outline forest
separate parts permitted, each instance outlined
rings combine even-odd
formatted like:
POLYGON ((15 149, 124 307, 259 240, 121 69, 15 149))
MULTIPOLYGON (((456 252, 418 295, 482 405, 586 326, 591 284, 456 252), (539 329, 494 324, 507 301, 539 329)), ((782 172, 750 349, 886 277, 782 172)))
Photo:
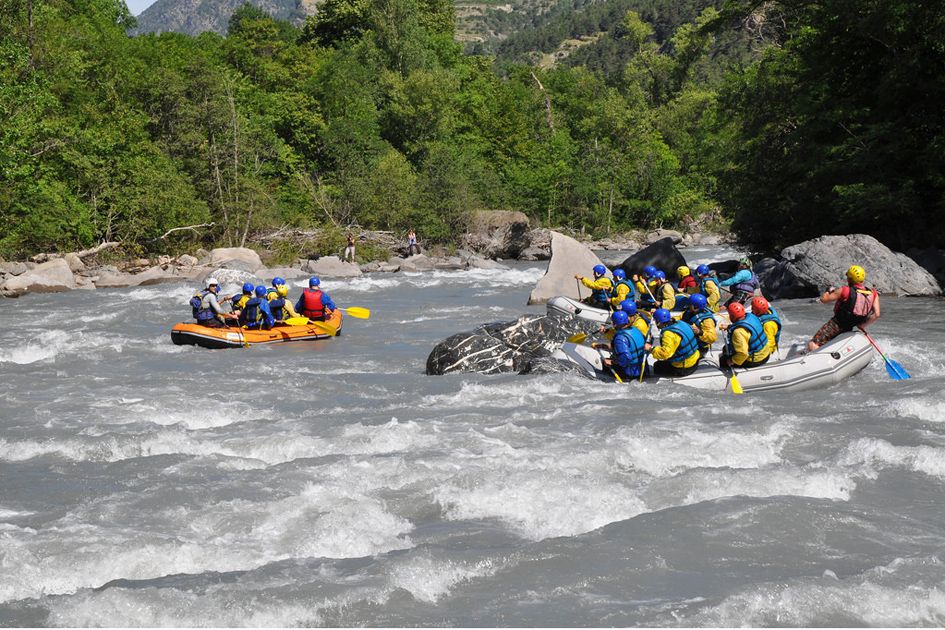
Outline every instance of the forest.
POLYGON ((537 224, 599 235, 636 228, 681 226, 709 217, 761 251, 823 234, 866 232, 897 248, 945 244, 945 81, 945 7, 939 2, 876 0, 688 1, 671 16, 654 0, 587 3, 507 40, 497 57, 465 53, 454 37, 455 15, 450 0, 329 0, 299 28, 245 5, 232 16, 227 35, 126 35, 135 22, 122 0, 0 0, 0 222, 0 257, 22 257, 38 252, 82 249, 104 241, 122 241, 142 254, 180 251, 195 244, 241 246, 282 227, 342 232, 350 227, 401 232, 413 227, 429 242, 456 243, 471 212, 483 209, 522 210, 537 224), (597 28, 597 42, 550 68, 533 66, 524 53, 597 28))

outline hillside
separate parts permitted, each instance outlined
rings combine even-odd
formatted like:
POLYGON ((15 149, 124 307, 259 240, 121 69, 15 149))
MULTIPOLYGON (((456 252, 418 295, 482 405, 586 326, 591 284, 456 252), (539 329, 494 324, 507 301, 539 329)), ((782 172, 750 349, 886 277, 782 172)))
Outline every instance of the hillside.
MULTIPOLYGON (((222 34, 226 32, 229 19, 233 12, 248 0, 158 0, 138 16, 136 33, 155 32, 176 32, 194 35, 208 31, 213 31, 222 34)), ((297 24, 303 21, 305 16, 313 14, 318 0, 251 0, 252 4, 267 12, 271 16, 277 19, 290 21, 297 24)))

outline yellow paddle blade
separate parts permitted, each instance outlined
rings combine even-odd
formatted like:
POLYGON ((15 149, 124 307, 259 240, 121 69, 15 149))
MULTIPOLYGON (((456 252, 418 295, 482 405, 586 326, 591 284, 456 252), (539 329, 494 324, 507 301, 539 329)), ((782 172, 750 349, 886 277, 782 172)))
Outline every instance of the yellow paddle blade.
POLYGON ((743 394, 744 391, 737 378, 735 374, 734 370, 732 371, 731 382, 732 392, 737 395, 743 394))
POLYGON ((325 322, 317 321, 309 321, 308 324, 318 329, 323 333, 332 336, 337 336, 337 328, 325 322))
POLYGON ((368 319, 370 316, 370 311, 368 308, 360 307, 348 307, 339 309, 353 317, 361 319, 368 319))
POLYGON ((588 338, 588 333, 581 332, 583 333, 578 333, 568 338, 567 341, 571 343, 580 344, 584 342, 588 338))
POLYGON ((297 317, 292 317, 284 320, 285 325, 296 326, 300 326, 309 324, 309 318, 302 316, 297 317))

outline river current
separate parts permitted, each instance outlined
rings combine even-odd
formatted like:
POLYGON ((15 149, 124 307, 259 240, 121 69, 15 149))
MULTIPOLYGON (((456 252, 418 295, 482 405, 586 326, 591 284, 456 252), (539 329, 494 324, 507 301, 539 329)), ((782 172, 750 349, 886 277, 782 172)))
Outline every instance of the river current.
MULTIPOLYGON (((523 305, 545 263, 515 263, 511 270, 379 275, 324 284, 339 305, 371 307, 371 320, 346 319, 342 336, 332 340, 218 351, 171 345, 169 326, 189 317, 190 285, 37 295, 0 303, 0 625, 100 626, 330 626, 945 625, 945 316, 941 299, 886 299, 873 337, 914 376, 903 383, 889 380, 879 357, 854 380, 820 391, 739 396, 674 387, 597 383, 572 375, 424 376, 425 358, 436 341, 479 324, 544 310, 523 305)), ((780 302, 787 342, 804 341, 829 315, 829 307, 797 299, 780 302)), ((689 258, 722 256, 689 250, 689 258)))

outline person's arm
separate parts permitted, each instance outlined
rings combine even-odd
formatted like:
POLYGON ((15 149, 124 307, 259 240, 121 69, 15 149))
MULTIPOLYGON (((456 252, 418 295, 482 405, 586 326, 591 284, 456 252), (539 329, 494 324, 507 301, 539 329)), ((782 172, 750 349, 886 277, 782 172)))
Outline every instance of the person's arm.
POLYGON ((302 310, 304 298, 302 297, 301 296, 295 304, 295 308, 296 312, 300 312, 302 310))
POLYGON ((719 287, 728 287, 742 282, 747 281, 751 278, 751 271, 743 269, 738 271, 734 275, 727 279, 719 282, 719 287))
POLYGON ((703 342, 709 345, 713 344, 717 339, 717 330, 714 318, 707 318, 701 322, 699 337, 703 342))
POLYGON ((829 287, 826 292, 822 294, 819 300, 822 303, 827 303, 834 302, 841 299, 845 287, 836 288, 832 287, 829 287))
POLYGON ((615 307, 620 305, 621 302, 626 298, 630 291, 629 287, 624 284, 619 284, 616 289, 616 295, 610 300, 615 307))
POLYGON ((322 301, 324 306, 331 311, 338 310, 335 304, 331 298, 327 293, 323 291, 322 294, 322 301))
POLYGON ((665 283, 662 287, 660 291, 661 294, 659 300, 660 307, 671 311, 674 309, 676 300, 674 287, 669 283, 665 283))
POLYGON ((670 331, 665 331, 661 336, 661 346, 653 348, 652 356, 658 360, 668 360, 674 355, 682 340, 679 335, 670 331))
POLYGON ((733 332, 732 337, 732 344, 734 352, 730 359, 730 363, 737 366, 741 366, 749 357, 749 347, 750 333, 747 329, 740 327, 733 332))
POLYGON ((221 307, 217 298, 215 294, 211 293, 208 293, 208 303, 216 316, 220 320, 224 319, 226 314, 221 307))
POLYGON ((609 289, 613 286, 611 282, 607 277, 602 277, 597 280, 590 280, 585 277, 575 276, 579 278, 584 286, 590 289, 609 289))
POLYGON ((706 285, 708 294, 707 301, 708 305, 713 311, 717 311, 721 296, 718 286, 715 282, 708 282, 706 285))
POLYGON ((264 301, 260 301, 259 308, 263 315, 264 321, 266 326, 270 328, 275 324, 275 320, 271 312, 268 302, 264 301))
POLYGON ((286 300, 284 303, 284 307, 288 314, 290 318, 300 317, 297 311, 293 306, 290 301, 286 300))
POLYGON ((616 335, 613 340, 613 353, 612 358, 618 365, 624 368, 628 367, 630 363, 629 350, 629 344, 625 336, 626 335, 616 335))
POLYGON ((770 353, 774 353, 777 346, 776 338, 778 327, 775 321, 768 321, 763 324, 763 329, 767 339, 767 345, 770 353))

